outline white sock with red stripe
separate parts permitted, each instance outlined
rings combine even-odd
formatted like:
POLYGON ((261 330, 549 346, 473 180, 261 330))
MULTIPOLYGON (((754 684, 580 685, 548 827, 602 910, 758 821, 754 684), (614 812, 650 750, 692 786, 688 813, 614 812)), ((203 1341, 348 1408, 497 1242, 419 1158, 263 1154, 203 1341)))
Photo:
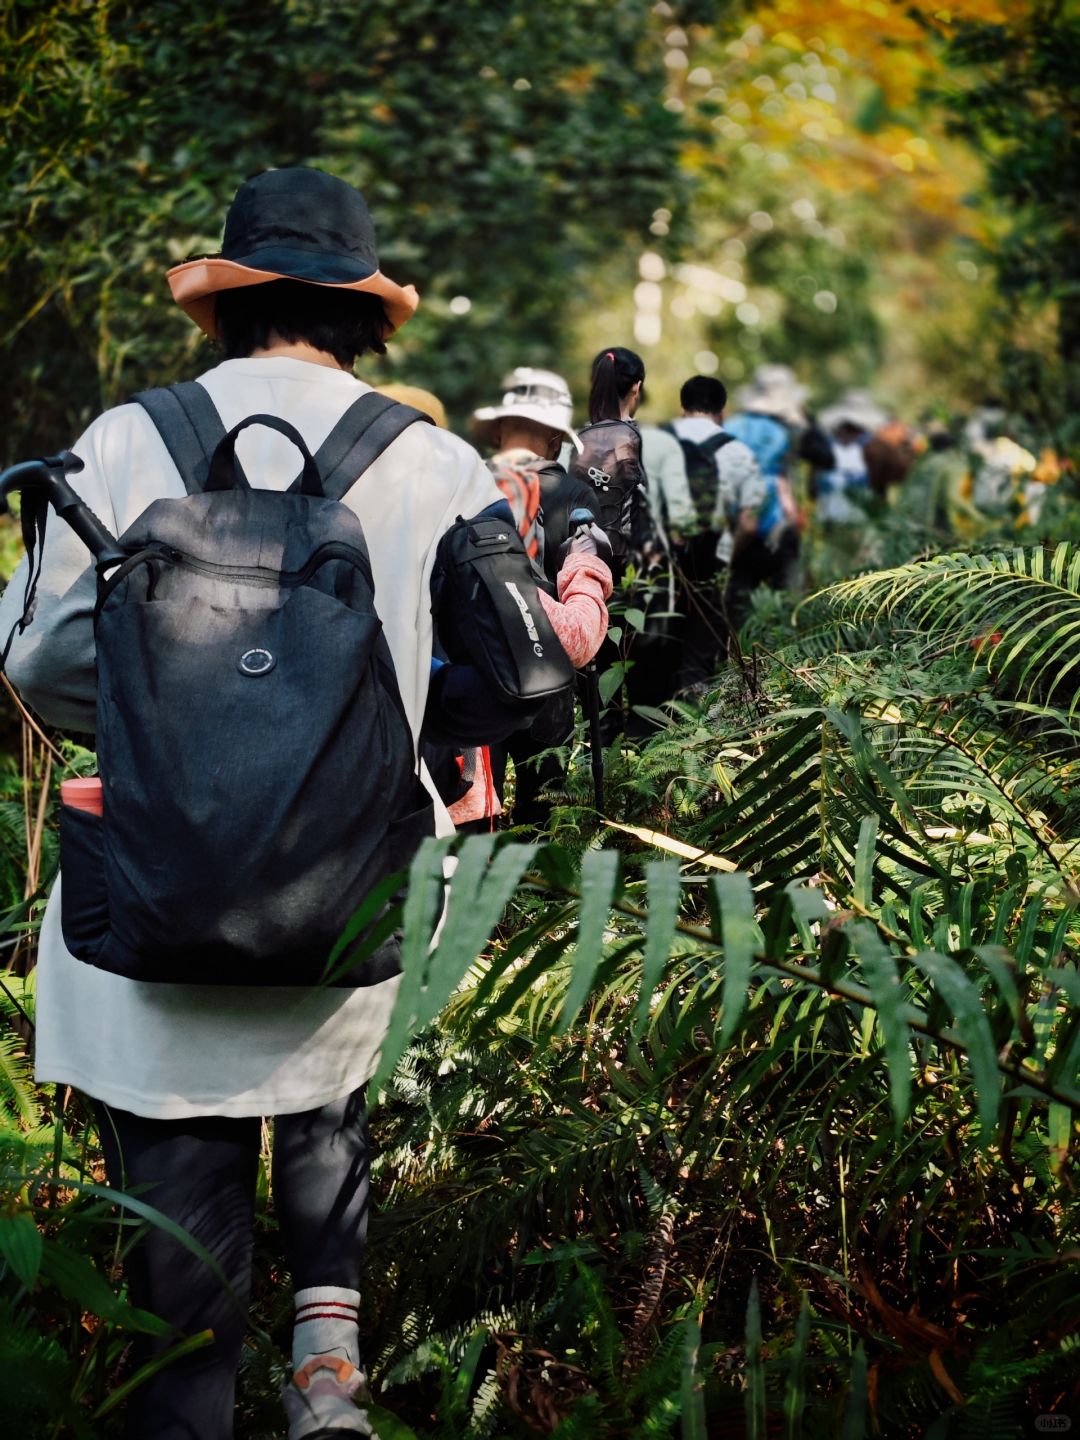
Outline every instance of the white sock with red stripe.
POLYGON ((318 1286, 297 1291, 295 1297, 296 1311, 293 1334, 293 1364, 295 1372, 312 1356, 329 1355, 340 1356, 354 1366, 359 1366, 358 1325, 359 1291, 331 1286, 318 1286))

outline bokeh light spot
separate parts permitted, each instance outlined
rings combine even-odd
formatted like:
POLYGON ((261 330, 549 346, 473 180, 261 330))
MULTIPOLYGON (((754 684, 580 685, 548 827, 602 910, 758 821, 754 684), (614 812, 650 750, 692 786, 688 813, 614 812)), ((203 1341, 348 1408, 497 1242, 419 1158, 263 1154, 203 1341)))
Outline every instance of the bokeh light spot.
POLYGON ((662 281, 666 273, 666 264, 662 257, 654 251, 645 251, 639 258, 639 274, 643 280, 657 282, 662 281))

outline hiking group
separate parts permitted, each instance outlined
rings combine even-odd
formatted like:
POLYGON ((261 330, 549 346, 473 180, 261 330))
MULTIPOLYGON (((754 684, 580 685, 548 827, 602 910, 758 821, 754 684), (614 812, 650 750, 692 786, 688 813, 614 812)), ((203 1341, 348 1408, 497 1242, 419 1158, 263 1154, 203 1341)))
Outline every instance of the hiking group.
POLYGON ((371 217, 356 189, 315 169, 272 170, 242 185, 228 211, 220 254, 187 261, 168 272, 173 297, 225 357, 196 381, 146 393, 96 418, 69 453, 7 471, 6 488, 20 488, 28 556, 0 603, 8 677, 45 723, 95 740, 100 779, 70 788, 61 807, 61 869, 41 922, 37 991, 36 1076, 93 1098, 110 1185, 134 1193, 198 1242, 185 1246, 168 1226, 148 1224, 125 1260, 131 1301, 169 1323, 169 1334, 136 1340, 132 1367, 165 1355, 177 1338, 212 1330, 212 1341, 150 1371, 128 1400, 127 1433, 141 1440, 228 1440, 250 1287, 261 1117, 274 1116, 272 1194, 295 1296, 291 1378, 282 1392, 290 1440, 369 1434, 357 1325, 370 1185, 365 1092, 397 993, 399 937, 390 914, 401 876, 424 836, 495 825, 513 763, 515 823, 542 821, 574 723, 575 685, 592 706, 594 755, 620 717, 597 722, 596 675, 617 662, 606 603, 631 581, 646 596, 637 658, 625 677, 631 708, 704 693, 732 648, 757 586, 788 587, 799 562, 801 516, 789 478, 800 458, 815 467, 823 511, 847 525, 851 493, 868 484, 867 417, 848 406, 831 436, 807 423, 802 389, 784 366, 761 367, 729 422, 724 384, 699 374, 682 385, 682 414, 665 427, 636 425, 646 379, 642 358, 622 346, 600 350, 592 367, 587 424, 575 430, 569 386, 559 374, 523 366, 506 376, 500 401, 474 412, 474 439, 494 452, 488 463, 446 428, 440 405, 425 392, 379 393, 352 372, 415 312, 417 293, 380 272, 371 217), (46 525, 50 501, 68 525, 46 525))

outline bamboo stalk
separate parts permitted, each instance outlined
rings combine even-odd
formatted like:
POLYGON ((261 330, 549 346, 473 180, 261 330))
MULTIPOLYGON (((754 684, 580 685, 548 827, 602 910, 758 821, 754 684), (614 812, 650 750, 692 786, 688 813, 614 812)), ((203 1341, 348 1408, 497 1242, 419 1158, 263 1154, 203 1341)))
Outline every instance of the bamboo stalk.
POLYGON ((33 830, 31 847, 28 853, 28 866, 27 885, 24 898, 33 893, 38 887, 40 878, 43 835, 50 799, 51 776, 53 763, 51 754, 44 748, 41 752, 43 763, 35 822, 33 830))
POLYGON ((55 762, 64 765, 64 758, 60 752, 47 737, 17 693, 6 675, 0 675, 0 679, 11 697, 24 722, 34 732, 51 754, 55 762))

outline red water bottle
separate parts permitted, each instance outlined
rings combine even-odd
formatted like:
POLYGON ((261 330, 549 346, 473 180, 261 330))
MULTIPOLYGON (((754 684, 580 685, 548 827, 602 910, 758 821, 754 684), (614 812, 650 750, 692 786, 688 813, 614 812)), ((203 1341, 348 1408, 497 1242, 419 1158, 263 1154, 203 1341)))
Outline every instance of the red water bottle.
POLYGON ((103 815, 103 791, 100 776, 82 778, 74 778, 63 781, 60 787, 62 803, 70 808, 85 811, 99 816, 103 815))

